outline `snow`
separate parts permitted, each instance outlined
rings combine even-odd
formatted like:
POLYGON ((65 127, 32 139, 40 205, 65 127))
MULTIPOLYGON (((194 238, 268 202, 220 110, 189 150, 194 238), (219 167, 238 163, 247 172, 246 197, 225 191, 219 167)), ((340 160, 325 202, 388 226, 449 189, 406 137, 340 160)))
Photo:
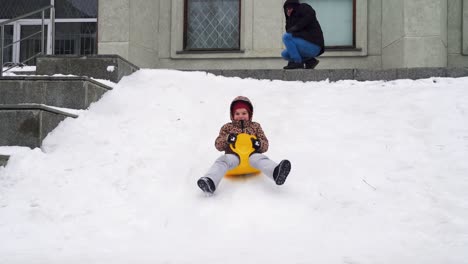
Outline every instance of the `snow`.
MULTIPOLYGON (((50 76, 48 75, 36 75, 38 74, 30 75, 32 74, 23 75, 19 73, 20 71, 15 70, 15 72, 8 71, 4 73, 4 76, 15 77, 21 76, 34 77, 45 77, 43 76, 50 77, 60 77, 64 78, 69 77, 78 77, 77 75, 69 74, 55 74, 50 76)), ((115 86, 115 83, 109 80, 103 79, 99 79, 90 77, 90 79, 91 79, 95 81, 108 86, 112 88, 115 86)), ((36 70, 36 66, 25 66, 23 71, 34 71, 36 70)), ((22 69, 20 68, 14 68, 17 69, 22 69)))
POLYGON ((106 70, 109 72, 114 72, 115 70, 115 66, 108 66, 106 70))
POLYGON ((24 152, 31 150, 31 149, 27 147, 15 146, 0 146, 0 155, 5 155, 9 156, 11 155, 15 155, 19 153, 24 152))
MULTIPOLYGON (((18 66, 14 67, 10 69, 9 70, 9 71, 16 72, 27 72, 36 71, 36 66, 26 66, 20 67, 22 66, 18 66)), ((10 68, 8 67, 4 67, 4 71, 6 68, 10 68)), ((6 73, 8 73, 7 71, 6 73)))
POLYGON ((44 140, 42 149, 20 151, 11 156, 8 165, 0 171, 0 263, 272 263, 302 263, 459 264, 468 263, 468 84, 468 78, 433 78, 415 81, 409 80, 362 82, 353 81, 327 82, 287 82, 218 77, 201 72, 182 72, 167 70, 141 70, 125 78, 76 119, 68 118, 44 140), (277 162, 286 158, 292 161, 291 173, 284 186, 277 186, 264 176, 239 181, 223 180, 214 196, 205 196, 196 185, 196 180, 203 175, 220 154, 213 146, 221 125, 229 121, 229 104, 236 95, 247 95, 254 104, 254 120, 261 124, 270 142, 269 157, 277 162))
POLYGON ((100 83, 108 86, 112 88, 117 84, 109 80, 103 79, 101 79, 89 78, 100 83))
POLYGON ((43 106, 47 107, 60 111, 71 114, 75 115, 79 115, 87 110, 79 109, 75 109, 59 107, 52 106, 41 104, 43 106))

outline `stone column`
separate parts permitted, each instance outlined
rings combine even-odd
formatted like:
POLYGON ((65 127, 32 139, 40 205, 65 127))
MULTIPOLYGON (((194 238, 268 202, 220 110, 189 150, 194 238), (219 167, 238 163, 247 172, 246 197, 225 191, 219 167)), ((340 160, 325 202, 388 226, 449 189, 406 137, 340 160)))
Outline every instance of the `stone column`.
POLYGON ((160 6, 160 0, 130 0, 130 33, 129 60, 136 63, 139 67, 152 68, 157 67, 158 55, 159 26, 160 6))
POLYGON ((129 0, 99 0, 98 5, 99 9, 98 14, 98 54, 116 54, 128 60, 129 56, 130 28, 130 5, 129 0))
POLYGON ((386 0, 382 2, 382 68, 433 67, 447 67, 447 0, 386 0))

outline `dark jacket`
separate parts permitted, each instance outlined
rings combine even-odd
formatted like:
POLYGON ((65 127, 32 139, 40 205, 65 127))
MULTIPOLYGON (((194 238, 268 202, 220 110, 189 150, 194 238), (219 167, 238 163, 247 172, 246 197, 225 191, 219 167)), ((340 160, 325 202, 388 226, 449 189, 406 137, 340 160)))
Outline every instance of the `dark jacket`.
POLYGON ((287 0, 283 6, 286 19, 286 31, 291 34, 295 37, 301 38, 319 46, 321 49, 319 55, 324 52, 324 42, 323 33, 320 25, 316 17, 315 10, 309 5, 304 3, 300 4, 298 0, 287 0), (294 10, 291 15, 292 16, 287 17, 287 5, 293 6, 294 10))
POLYGON ((267 151, 269 146, 269 142, 262 129, 259 123, 252 121, 253 110, 253 106, 250 100, 246 97, 242 96, 238 96, 233 100, 231 104, 230 111, 231 122, 226 124, 221 127, 219 134, 215 141, 215 146, 217 150, 221 151, 225 151, 226 154, 235 154, 230 148, 227 142, 228 135, 231 133, 239 134, 240 133, 246 133, 251 135, 255 135, 260 142, 261 146, 256 152, 259 153, 263 153, 267 151), (249 115, 250 120, 244 121, 237 121, 233 120, 233 106, 236 101, 242 101, 250 105, 251 109, 250 116, 249 115))

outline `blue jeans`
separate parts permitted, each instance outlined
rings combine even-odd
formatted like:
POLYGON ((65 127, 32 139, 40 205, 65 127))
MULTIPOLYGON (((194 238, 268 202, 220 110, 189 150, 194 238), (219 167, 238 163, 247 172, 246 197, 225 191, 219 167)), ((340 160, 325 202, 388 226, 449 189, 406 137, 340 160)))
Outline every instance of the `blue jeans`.
POLYGON ((282 38, 284 45, 285 43, 286 49, 280 54, 284 59, 289 61, 293 61, 297 63, 301 63, 308 59, 317 57, 320 51, 321 50, 319 46, 305 40, 301 38, 293 37, 291 33, 285 33, 282 38))

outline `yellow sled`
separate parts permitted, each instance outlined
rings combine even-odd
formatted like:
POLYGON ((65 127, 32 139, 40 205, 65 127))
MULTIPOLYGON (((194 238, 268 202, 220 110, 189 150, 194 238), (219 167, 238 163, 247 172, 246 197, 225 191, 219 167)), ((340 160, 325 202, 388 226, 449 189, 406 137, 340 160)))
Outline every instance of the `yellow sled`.
POLYGON ((252 167, 249 162, 249 157, 255 150, 252 145, 252 138, 255 139, 257 138, 253 135, 250 135, 245 133, 237 134, 237 139, 235 143, 229 145, 232 151, 237 154, 240 160, 239 165, 235 168, 227 172, 225 176, 231 177, 245 175, 255 175, 261 172, 257 169, 252 167))

